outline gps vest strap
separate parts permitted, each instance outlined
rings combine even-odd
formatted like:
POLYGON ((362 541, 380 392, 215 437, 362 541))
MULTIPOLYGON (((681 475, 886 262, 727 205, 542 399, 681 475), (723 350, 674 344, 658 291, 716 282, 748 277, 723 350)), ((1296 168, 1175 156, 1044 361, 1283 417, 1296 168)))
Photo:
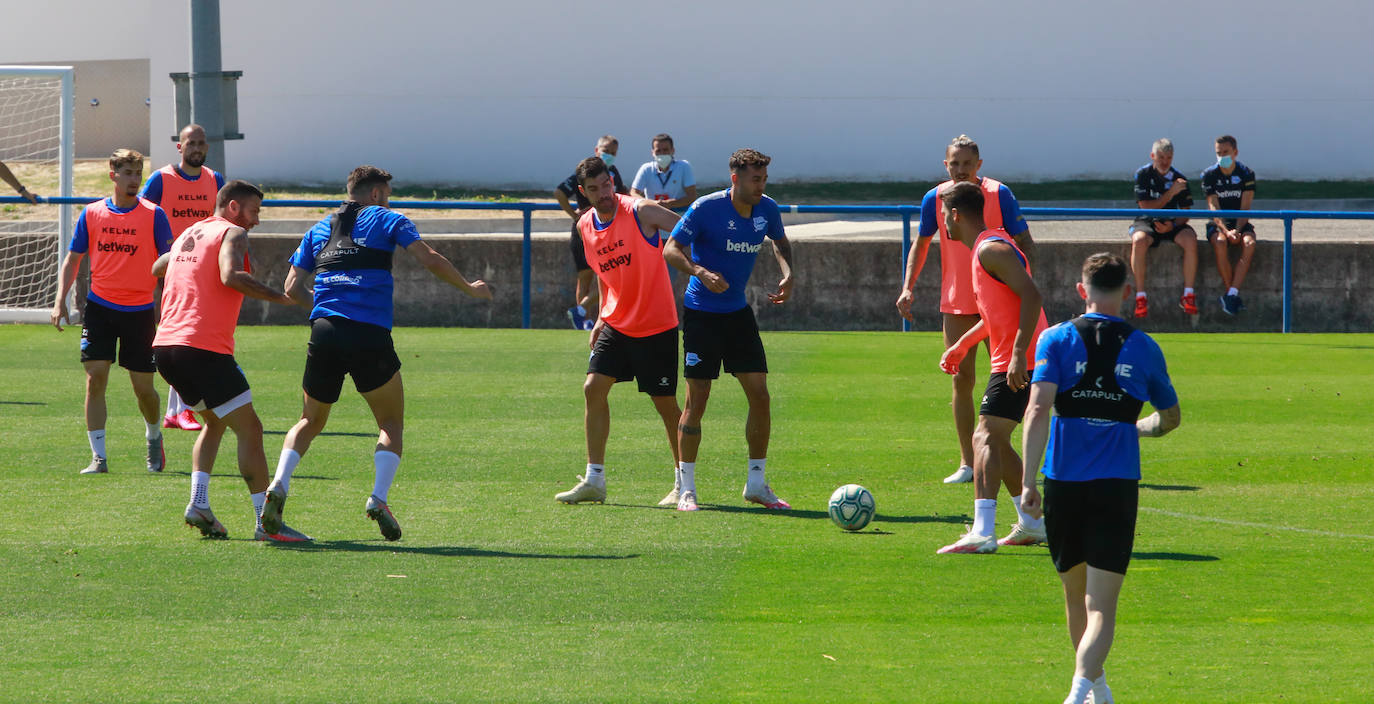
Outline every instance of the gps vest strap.
POLYGON ((356 243, 352 237, 358 214, 365 206, 353 201, 346 201, 330 219, 330 239, 316 257, 315 272, 369 269, 392 271, 392 252, 368 247, 356 243))
POLYGON ((1080 316, 1072 321, 1086 348, 1086 363, 1082 376, 1075 386, 1057 393, 1054 406, 1058 416, 1107 420, 1135 424, 1144 402, 1127 394, 1118 383, 1116 376, 1117 361, 1126 340, 1135 329, 1123 321, 1097 319, 1080 316))

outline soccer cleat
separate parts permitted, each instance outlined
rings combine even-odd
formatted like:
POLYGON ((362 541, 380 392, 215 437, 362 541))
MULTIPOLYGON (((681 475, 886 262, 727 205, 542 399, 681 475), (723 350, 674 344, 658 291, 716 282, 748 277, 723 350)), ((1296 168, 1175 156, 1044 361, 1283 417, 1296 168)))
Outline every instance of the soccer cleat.
POLYGON ((107 459, 103 457, 93 456, 91 462, 86 468, 82 469, 79 473, 84 475, 91 474, 108 473, 107 459))
POLYGON ((313 538, 292 528, 282 523, 277 531, 269 534, 260 523, 255 530, 255 540, 260 541, 278 543, 291 543, 308 542, 313 541, 313 538))
POLYGON ((157 438, 147 441, 147 453, 146 462, 147 470, 152 473, 161 473, 165 467, 165 453, 163 443, 163 439, 160 434, 157 438))
POLYGON ((376 521, 383 537, 389 541, 395 541, 401 539, 402 531, 398 522, 390 511, 387 503, 373 495, 366 501, 365 512, 366 516, 372 520, 376 521))
POLYGON ((201 423, 197 421, 193 413, 189 408, 174 416, 165 416, 163 420, 163 428, 177 428, 189 431, 198 431, 202 429, 201 423))
POLYGON ((1087 700, 1088 704, 1114 704, 1114 699, 1110 689, 1103 681, 1102 685, 1094 684, 1093 688, 1091 689, 1087 700))
POLYGON ((778 497, 771 489, 769 485, 765 484, 760 488, 756 488, 747 486, 743 492, 743 498, 747 501, 762 505, 766 508, 778 510, 787 509, 791 508, 790 504, 778 497))
POLYGON ((265 503, 260 522, 264 532, 271 534, 278 533, 283 526, 283 510, 287 495, 274 481, 267 489, 265 503))
POLYGON ((590 483, 583 477, 579 475, 579 483, 570 490, 556 494, 555 499, 560 502, 568 504, 576 504, 584 502, 599 503, 604 503, 606 496, 606 489, 604 485, 598 486, 590 483))
POLYGON ((172 415, 164 416, 162 427, 165 428, 179 428, 180 426, 177 417, 172 415))
POLYGON ((968 483, 972 482, 974 478, 973 469, 965 464, 950 475, 943 479, 943 483, 948 484, 953 484, 968 483))
POLYGON ((1137 296, 1135 300, 1134 317, 1138 319, 1145 319, 1148 315, 1148 304, 1146 296, 1137 296))
POLYGON ((697 511, 699 507, 697 503, 696 495, 694 491, 688 490, 681 493, 676 505, 677 511, 697 511))
POLYGON ((1047 539, 1045 529, 1032 529, 1025 527, 1018 521, 1012 528, 1011 532, 1006 536, 998 540, 997 544, 1001 546, 1027 546, 1045 543, 1047 539))
POLYGON ((198 508, 192 503, 187 506, 184 516, 186 524, 198 529, 204 538, 221 539, 228 539, 227 531, 217 519, 209 508, 198 508))
POLYGON ((680 479, 676 477, 676 470, 675 473, 675 480, 673 489, 662 499, 658 503, 659 506, 677 506, 680 498, 680 479))
POLYGON ((983 536, 975 534, 970 531, 954 543, 943 547, 937 550, 937 554, 988 554, 997 552, 998 543, 994 536, 983 536))
POLYGON ((1198 315, 1198 309, 1196 303, 1196 296, 1192 293, 1182 294, 1179 303, 1180 307, 1186 315, 1198 315))

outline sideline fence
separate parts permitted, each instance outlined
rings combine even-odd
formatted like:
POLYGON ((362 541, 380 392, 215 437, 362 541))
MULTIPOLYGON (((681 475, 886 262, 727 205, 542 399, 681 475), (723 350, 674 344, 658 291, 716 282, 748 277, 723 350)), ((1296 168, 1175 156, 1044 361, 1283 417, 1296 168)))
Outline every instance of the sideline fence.
MULTIPOLYGON (((1089 220, 1125 220, 1143 216, 1168 218, 1177 217, 1182 212, 1193 218, 1213 217, 1282 220, 1284 224, 1282 288, 1282 333, 1292 332, 1292 238, 1294 221, 1302 219, 1343 220, 1374 220, 1374 212, 1336 211, 1248 210, 1244 211, 1111 209, 1026 207, 1020 210, 1024 215, 1036 218, 1060 217, 1089 220)), ((392 201, 389 206, 396 209, 464 210, 496 210, 521 212, 523 222, 522 261, 522 327, 528 329, 531 323, 532 214, 537 210, 562 210, 557 203, 496 203, 465 201, 392 201)), ((880 216, 899 216, 902 222, 902 243, 901 270, 904 274, 911 243, 913 218, 920 218, 920 205, 780 205, 783 213, 796 213, 880 216)), ((335 200, 263 200, 263 207, 336 208, 342 202, 335 200)), ((83 197, 67 198, 54 197, 39 199, 46 203, 81 205, 101 199, 83 197)), ((20 197, 0 197, 0 203, 28 203, 20 197)), ((903 320, 903 331, 910 331, 910 324, 903 320)))

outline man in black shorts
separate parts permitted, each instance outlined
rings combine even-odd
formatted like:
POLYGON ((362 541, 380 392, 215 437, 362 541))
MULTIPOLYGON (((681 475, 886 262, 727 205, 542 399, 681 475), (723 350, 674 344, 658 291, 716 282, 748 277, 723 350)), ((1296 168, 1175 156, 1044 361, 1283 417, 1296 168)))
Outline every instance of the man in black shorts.
MULTIPOLYGON (((566 311, 574 329, 591 330, 594 322, 588 318, 588 308, 595 303, 599 292, 595 284, 596 278, 585 256, 582 239, 577 224, 582 215, 588 211, 590 203, 580 189, 576 171, 556 187, 554 195, 561 208, 572 218, 570 249, 575 269, 577 273, 575 289, 575 305, 566 311), (576 198, 576 209, 572 204, 571 198, 576 198)), ((602 159, 610 172, 616 193, 625 195, 630 193, 614 163, 618 150, 618 139, 611 135, 602 135, 596 143, 593 156, 602 159)))
POLYGON ((292 256, 284 287, 292 298, 304 304, 310 304, 313 278, 312 328, 303 377, 303 407, 301 419, 287 432, 273 481, 269 487, 263 522, 268 531, 280 525, 292 474, 315 437, 323 431, 333 404, 339 400, 345 375, 352 377, 355 388, 368 404, 380 430, 373 457, 375 485, 365 504, 365 514, 377 523, 382 536, 390 542, 401 538, 401 528, 388 506, 388 494, 400 464, 404 412, 401 366, 392 341, 393 303, 392 260, 395 248, 401 247, 438 278, 470 296, 490 301, 493 292, 482 280, 468 282, 450 261, 421 239, 412 221, 389 208, 391 174, 372 165, 355 167, 347 179, 348 198, 337 212, 313 226, 292 256))
POLYGON ((116 361, 128 371, 139 410, 145 422, 146 466, 149 472, 161 472, 165 464, 158 395, 153 384, 155 369, 151 347, 156 327, 154 296, 157 282, 150 269, 160 255, 167 252, 173 238, 168 219, 161 208, 137 197, 144 157, 137 151, 119 148, 109 158, 109 177, 113 184, 113 196, 87 205, 80 216, 60 269, 56 297, 49 321, 60 331, 68 314, 66 298, 79 272, 81 261, 89 250, 91 277, 83 319, 80 358, 86 375, 84 414, 93 460, 80 474, 107 473, 106 436, 107 407, 105 397, 111 365, 116 361))
MULTIPOLYGON (((1183 251, 1183 277, 1184 289, 1179 304, 1186 315, 1198 315, 1194 287, 1198 260, 1196 234, 1184 217, 1166 219, 1142 217, 1135 220, 1131 227, 1131 265, 1135 273, 1136 295, 1134 317, 1143 319, 1149 314, 1145 283, 1148 251, 1165 241, 1173 241, 1183 251)), ((1174 148, 1171 141, 1166 138, 1158 140, 1153 144, 1150 156, 1151 162, 1139 168, 1134 177, 1135 198, 1140 209, 1189 209, 1193 203, 1187 180, 1181 173, 1172 167, 1174 148)))
MULTIPOLYGON (((1255 229, 1247 218, 1222 218, 1212 217, 1206 225, 1206 237, 1213 245, 1218 272, 1226 289, 1220 300, 1224 313, 1234 316, 1246 307, 1238 292, 1252 264, 1257 242, 1255 229), (1241 254, 1233 269, 1230 260, 1231 246, 1241 246, 1241 254)), ((1250 168, 1236 160, 1238 152, 1236 138, 1230 135, 1221 135, 1215 142, 1216 164, 1201 173, 1202 188, 1210 210, 1250 210, 1256 187, 1256 175, 1250 168)))
POLYGON ((1086 301, 1086 314, 1047 330, 1039 339, 1023 438, 1022 508, 1038 516, 1043 511, 1051 558, 1063 584, 1069 632, 1076 655, 1075 673, 1066 704, 1083 704, 1091 693, 1095 702, 1112 702, 1103 667, 1113 640, 1117 602, 1131 556, 1135 531, 1140 470, 1138 437, 1160 437, 1180 425, 1181 413, 1162 353, 1153 339, 1121 320, 1120 311, 1131 293, 1124 259, 1103 252, 1087 258, 1076 290, 1086 301), (1044 456, 1045 486, 1043 500, 1035 483, 1044 456), (1158 410, 1150 417, 1138 419, 1146 400, 1158 410))
POLYGON ((286 527, 264 532, 261 521, 267 485, 267 466, 262 442, 263 428, 253 407, 250 386, 233 357, 236 324, 244 296, 289 305, 295 303, 284 293, 261 284, 248 273, 248 230, 257 224, 262 191, 245 181, 235 179, 217 193, 214 215, 190 226, 178 237, 173 251, 160 257, 153 266, 153 275, 165 277, 161 318, 153 348, 161 375, 193 410, 201 411, 204 421, 192 453, 192 493, 184 515, 186 523, 200 530, 206 538, 227 538, 227 531, 215 517, 209 502, 209 477, 226 427, 232 429, 237 439, 239 469, 248 486, 255 511, 255 539, 284 542, 309 539, 286 527))

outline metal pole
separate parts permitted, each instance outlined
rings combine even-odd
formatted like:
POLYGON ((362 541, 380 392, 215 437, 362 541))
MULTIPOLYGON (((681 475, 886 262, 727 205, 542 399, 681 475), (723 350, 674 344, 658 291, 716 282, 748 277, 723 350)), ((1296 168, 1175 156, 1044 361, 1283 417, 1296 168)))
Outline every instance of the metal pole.
MULTIPOLYGON (((220 13, 219 0, 190 0, 191 78, 190 82, 191 104, 191 121, 205 128, 208 144, 206 165, 221 173, 225 173, 224 135, 221 99, 222 83, 220 13)), ((177 125, 175 129, 179 130, 185 125, 177 125)))
POLYGON ((1283 268, 1282 273, 1283 278, 1282 333, 1292 333, 1292 232, 1293 220, 1292 216, 1285 216, 1284 222, 1283 268))
MULTIPOLYGON (((901 257, 902 265, 901 274, 904 286, 904 280, 911 243, 911 214, 908 210, 903 210, 902 215, 902 248, 901 257)), ((911 329, 911 322, 902 317, 902 332, 909 332, 911 329)))
POLYGON ((532 251, 532 209, 527 205, 522 208, 523 218, 522 273, 522 328, 527 329, 531 328, 531 273, 532 251))

